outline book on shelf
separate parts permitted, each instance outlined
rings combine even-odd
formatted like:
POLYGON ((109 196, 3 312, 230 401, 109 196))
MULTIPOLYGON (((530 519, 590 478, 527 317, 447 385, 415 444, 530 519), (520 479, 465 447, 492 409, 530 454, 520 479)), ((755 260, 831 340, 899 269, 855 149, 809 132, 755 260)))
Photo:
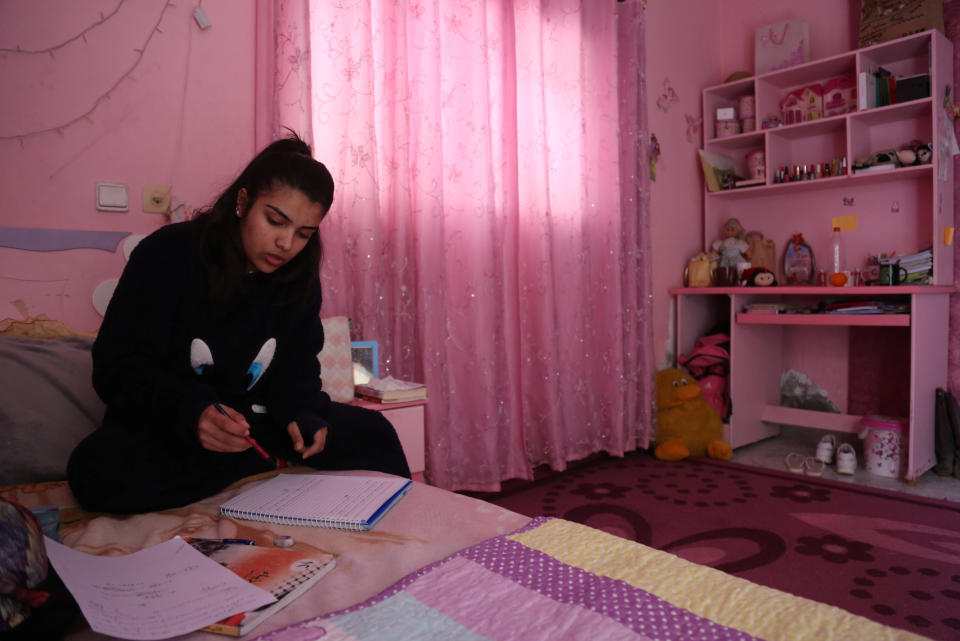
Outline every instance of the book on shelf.
POLYGON ((894 264, 899 262, 902 265, 914 262, 932 261, 932 248, 928 248, 911 254, 899 255, 895 254, 889 255, 881 255, 878 260, 879 264, 894 264))
POLYGON ((375 402, 388 403, 406 402, 426 399, 426 388, 425 384, 399 380, 388 376, 382 379, 372 378, 365 384, 355 385, 355 394, 361 398, 375 402))
POLYGON ((872 68, 860 72, 858 80, 858 110, 864 110, 876 107, 876 76, 874 70, 872 68))
POLYGON ((752 314, 779 314, 782 306, 778 303, 752 303, 744 305, 744 312, 752 314))
POLYGON ((336 558, 331 554, 314 550, 302 550, 252 545, 215 539, 184 537, 185 541, 208 557, 252 584, 270 593, 277 600, 259 608, 231 616, 202 628, 202 630, 236 637, 245 635, 266 619, 288 605, 323 578, 336 564, 336 558))
POLYGON ((219 507, 224 516, 245 520, 362 531, 369 530, 405 495, 413 484, 408 478, 327 474, 280 474, 232 498, 219 507))
POLYGON ((766 184, 765 178, 754 178, 750 179, 739 179, 735 180, 734 184, 734 188, 741 188, 753 186, 764 185, 766 184))
POLYGON ((845 301, 832 301, 823 303, 823 312, 829 314, 874 314, 905 313, 909 310, 907 305, 892 303, 880 300, 847 300, 845 301))

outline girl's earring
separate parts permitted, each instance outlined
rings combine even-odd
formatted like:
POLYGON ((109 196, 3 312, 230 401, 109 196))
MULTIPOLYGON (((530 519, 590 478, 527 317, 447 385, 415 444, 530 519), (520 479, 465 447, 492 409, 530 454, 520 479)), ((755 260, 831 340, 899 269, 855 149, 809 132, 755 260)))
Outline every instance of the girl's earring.
POLYGON ((237 207, 236 210, 236 217, 240 218, 241 217, 241 213, 239 207, 237 207))

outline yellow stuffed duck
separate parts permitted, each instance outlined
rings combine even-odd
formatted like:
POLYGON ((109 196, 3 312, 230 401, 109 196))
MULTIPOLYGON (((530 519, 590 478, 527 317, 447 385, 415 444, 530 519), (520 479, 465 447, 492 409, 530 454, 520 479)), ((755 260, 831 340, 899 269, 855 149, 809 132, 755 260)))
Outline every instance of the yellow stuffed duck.
POLYGON ((715 408, 702 397, 698 382, 692 375, 678 368, 669 368, 657 372, 656 377, 658 420, 654 454, 659 460, 674 461, 691 457, 708 457, 727 460, 732 457, 732 447, 723 440, 723 423, 715 408))

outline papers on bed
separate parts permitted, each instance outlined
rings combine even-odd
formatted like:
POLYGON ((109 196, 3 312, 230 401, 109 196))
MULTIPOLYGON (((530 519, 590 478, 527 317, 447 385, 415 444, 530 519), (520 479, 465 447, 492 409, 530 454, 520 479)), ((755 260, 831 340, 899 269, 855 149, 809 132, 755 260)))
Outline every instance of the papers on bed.
POLYGON ((253 585, 195 549, 179 537, 125 556, 103 557, 82 553, 45 537, 45 546, 49 560, 78 604, 90 627, 95 631, 123 639, 142 640, 164 639, 191 632, 235 614, 271 603, 276 600, 270 593, 253 585))

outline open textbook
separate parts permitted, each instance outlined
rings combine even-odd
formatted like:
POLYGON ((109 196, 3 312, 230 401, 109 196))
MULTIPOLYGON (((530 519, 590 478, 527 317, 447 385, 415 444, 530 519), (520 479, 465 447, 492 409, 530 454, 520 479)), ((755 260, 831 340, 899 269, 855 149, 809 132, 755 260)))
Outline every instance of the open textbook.
POLYGON ((202 630, 233 636, 242 636, 269 617, 288 605, 322 578, 336 565, 335 557, 331 554, 314 550, 299 550, 230 542, 214 539, 201 539, 186 537, 186 541, 197 550, 253 585, 269 592, 277 601, 258 608, 236 613, 215 623, 205 626, 202 630))

